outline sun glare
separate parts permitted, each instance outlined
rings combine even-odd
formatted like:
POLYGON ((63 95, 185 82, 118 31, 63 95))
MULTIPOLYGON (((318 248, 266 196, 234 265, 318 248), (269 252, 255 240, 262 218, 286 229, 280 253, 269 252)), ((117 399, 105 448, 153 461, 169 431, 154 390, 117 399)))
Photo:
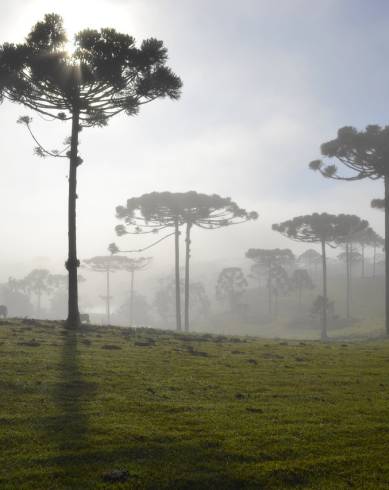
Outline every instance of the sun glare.
POLYGON ((108 0, 60 0, 55 3, 54 9, 52 0, 44 0, 39 3, 39 9, 44 13, 54 12, 62 16, 64 21, 64 26, 67 34, 68 40, 65 46, 66 51, 71 55, 75 49, 74 37, 79 31, 88 28, 92 28, 99 29, 103 27, 110 26, 116 27, 116 24, 123 19, 123 13, 120 7, 114 6, 108 0))

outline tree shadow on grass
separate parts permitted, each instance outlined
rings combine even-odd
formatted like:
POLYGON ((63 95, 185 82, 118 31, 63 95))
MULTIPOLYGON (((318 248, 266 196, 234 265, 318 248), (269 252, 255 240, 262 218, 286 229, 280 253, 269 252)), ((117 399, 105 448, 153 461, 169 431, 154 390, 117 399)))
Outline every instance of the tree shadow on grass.
POLYGON ((63 330, 64 340, 59 367, 60 380, 54 385, 53 397, 56 408, 56 415, 46 420, 46 430, 53 445, 58 451, 57 463, 65 473, 69 470, 68 461, 72 456, 76 457, 88 448, 88 424, 87 409, 88 403, 93 397, 96 390, 96 383, 89 383, 83 380, 80 365, 80 354, 78 348, 78 333, 63 330))

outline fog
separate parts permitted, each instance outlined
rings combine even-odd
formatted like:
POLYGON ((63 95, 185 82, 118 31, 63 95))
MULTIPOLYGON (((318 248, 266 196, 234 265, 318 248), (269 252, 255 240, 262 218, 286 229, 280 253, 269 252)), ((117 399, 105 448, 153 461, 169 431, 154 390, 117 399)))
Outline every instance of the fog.
MULTIPOLYGON (((81 134, 80 153, 84 161, 78 172, 78 253, 80 260, 107 253, 108 244, 115 241, 122 250, 144 248, 154 240, 147 236, 116 236, 115 206, 123 205, 128 198, 155 191, 185 192, 190 190, 230 197, 243 208, 259 212, 258 220, 218 230, 193 229, 190 280, 204 284, 211 306, 207 319, 193 319, 193 329, 256 335, 309 335, 306 331, 288 330, 287 324, 309 313, 313 299, 320 291, 320 274, 313 277, 317 289, 304 300, 304 314, 295 312, 293 291, 280 300, 278 320, 266 318, 265 289, 257 292, 257 284, 250 277, 243 301, 244 317, 227 317, 227 307, 214 298, 218 275, 223 268, 238 267, 249 277, 251 264, 244 254, 250 248, 290 248, 297 256, 311 246, 290 241, 271 229, 272 224, 311 212, 352 213, 368 220, 374 231, 383 235, 383 213, 370 208, 370 200, 383 195, 383 183, 374 181, 353 183, 327 181, 308 169, 308 162, 320 156, 320 143, 335 137, 338 127, 351 124, 361 129, 368 123, 385 124, 387 119, 386 97, 389 73, 382 60, 387 58, 389 36, 387 8, 383 3, 378 10, 361 1, 273 1, 195 1, 88 1, 61 1, 55 2, 55 9, 72 33, 83 27, 111 27, 133 34, 138 42, 151 35, 164 40, 169 52, 169 64, 185 83, 180 101, 162 100, 142 107, 137 117, 114 117, 107 127, 85 129, 81 134)), ((34 157, 34 144, 24 126, 15 124, 20 114, 33 116, 34 132, 48 148, 59 148, 70 131, 69 123, 52 122, 7 101, 0 106, 0 122, 2 129, 2 166, 0 204, 3 211, 0 268, 0 283, 5 284, 10 276, 22 280, 32 269, 47 269, 53 274, 63 274, 67 250, 67 160, 34 157)), ((136 275, 136 292, 148 301, 149 315, 138 318, 138 323, 161 327, 165 326, 153 305, 162 278, 173 277, 174 260, 173 237, 144 253, 154 258, 148 269, 136 275)), ((48 0, 2 2, 0 20, 0 42, 22 41, 34 23, 54 9, 48 0)), ((80 285, 80 307, 98 323, 105 323, 105 274, 79 269, 86 281, 80 285)), ((127 324, 117 312, 129 295, 129 275, 121 272, 111 276, 112 322, 127 324)), ((339 317, 344 318, 343 265, 334 262, 330 267, 329 290, 339 317)), ((355 304, 371 285, 360 278, 360 272, 355 265, 355 304)), ((50 294, 43 298, 41 316, 61 318, 61 314, 50 311, 50 294)), ((37 314, 10 308, 10 314, 21 316, 37 314)), ((363 321, 370 317, 357 309, 356 316, 363 321)), ((383 319, 383 296, 376 317, 383 319)), ((330 249, 329 256, 335 259, 341 249, 330 249)), ((184 237, 180 237, 183 266, 184 237)))

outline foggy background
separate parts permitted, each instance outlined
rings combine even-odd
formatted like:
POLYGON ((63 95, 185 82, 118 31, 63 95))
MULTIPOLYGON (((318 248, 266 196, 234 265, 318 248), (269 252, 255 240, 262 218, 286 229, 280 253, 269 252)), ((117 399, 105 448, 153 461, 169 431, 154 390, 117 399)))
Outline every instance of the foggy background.
MULTIPOLYGON (((184 82, 182 98, 177 102, 160 101, 144 106, 137 117, 118 116, 105 128, 85 129, 80 136, 80 154, 85 161, 78 171, 78 254, 80 260, 107 253, 107 245, 114 240, 121 249, 139 248, 151 242, 147 237, 115 237, 115 207, 131 197, 154 191, 195 191, 229 196, 241 206, 259 213, 258 221, 215 231, 193 230, 191 275, 194 280, 203 280, 212 296, 217 273, 224 267, 241 266, 248 270, 251 264, 243 256, 248 248, 292 248, 297 254, 310 247, 287 240, 270 228, 272 223, 312 212, 351 213, 366 218, 378 233, 383 234, 383 213, 370 209, 370 200, 383 195, 383 183, 366 182, 352 183, 327 181, 308 169, 308 162, 320 157, 319 144, 335 137, 338 128, 347 124, 363 129, 369 123, 387 124, 386 100, 389 74, 386 62, 389 52, 389 5, 386 1, 330 0, 257 1, 123 0, 56 0, 20 0, 2 2, 0 8, 0 42, 19 42, 45 13, 55 12, 63 16, 65 25, 72 34, 83 28, 112 27, 135 36, 138 42, 150 36, 162 39, 169 50, 169 64, 184 82)), ((0 283, 6 282, 9 276, 21 278, 34 268, 46 268, 55 273, 63 273, 67 247, 67 184, 68 162, 64 159, 41 159, 33 155, 34 144, 24 127, 15 123, 20 115, 29 114, 34 118, 33 128, 42 143, 49 148, 60 148, 63 140, 70 132, 70 124, 46 121, 20 106, 5 102, 0 108, 2 154, 0 205, 3 212, 0 263, 0 283)), ((158 278, 172 272, 173 258, 173 238, 144 253, 153 257, 153 264, 136 278, 139 293, 152 297, 158 278)), ((81 287, 81 302, 85 309, 104 311, 104 305, 99 296, 105 294, 103 274, 80 271, 88 279, 81 287)), ((115 273, 112 277, 113 304, 119 304, 128 293, 129 275, 115 273)), ((341 250, 329 250, 329 255, 336 256, 341 250)))

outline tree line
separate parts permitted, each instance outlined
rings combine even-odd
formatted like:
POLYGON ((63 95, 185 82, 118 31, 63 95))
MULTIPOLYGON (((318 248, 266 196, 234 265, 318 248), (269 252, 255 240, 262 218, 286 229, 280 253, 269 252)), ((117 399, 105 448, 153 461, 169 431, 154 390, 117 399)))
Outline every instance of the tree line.
MULTIPOLYGON (((99 30, 86 29, 75 35, 75 51, 71 54, 65 50, 67 38, 61 17, 55 14, 47 14, 42 21, 36 24, 21 44, 5 43, 0 46, 0 101, 7 99, 61 123, 71 123, 70 135, 61 149, 47 151, 32 130, 32 118, 26 115, 18 120, 27 127, 36 144, 35 153, 42 157, 64 158, 69 161, 68 196, 68 257, 65 265, 68 272, 68 304, 67 327, 77 329, 80 325, 78 301, 78 267, 76 223, 77 169, 84 162, 79 153, 79 134, 84 129, 106 125, 111 118, 119 114, 135 117, 143 105, 161 98, 180 99, 183 81, 167 66, 167 50, 162 41, 152 38, 144 40, 138 48, 133 37, 108 28, 99 30)), ((186 193, 151 193, 129 199, 125 205, 117 207, 117 217, 125 223, 116 227, 118 235, 153 233, 172 228, 175 242, 175 288, 177 329, 182 330, 179 238, 181 227, 185 229, 184 329, 189 331, 189 313, 191 234, 193 227, 215 229, 257 219, 257 212, 244 210, 229 198, 192 192, 186 193)), ((385 210, 385 244, 389 238, 389 126, 368 125, 363 132, 351 127, 344 127, 339 130, 336 138, 321 145, 322 160, 313 160, 308 166, 327 178, 350 181, 369 179, 384 181, 384 198, 374 200, 373 205, 385 210), (345 174, 339 173, 337 163, 347 169, 345 174)), ((361 253, 363 262, 365 246, 381 247, 379 238, 366 221, 354 216, 312 213, 272 225, 274 230, 295 241, 319 244, 321 248, 322 288, 322 339, 327 338, 327 314, 328 304, 326 247, 343 244, 348 278, 351 274, 351 264, 356 260, 353 245, 360 235, 365 240, 361 253)), ((260 249, 249 249, 247 256, 268 269, 268 284, 278 284, 279 290, 284 281, 281 261, 287 259, 287 254, 281 254, 276 261, 275 256, 260 249)), ((389 336, 389 266, 388 247, 385 245, 386 289, 386 332, 389 336)), ((107 311, 109 314, 109 272, 105 266, 90 261, 89 266, 107 274, 107 311)), ((276 291, 269 287, 269 308, 273 308, 273 295, 276 291)))

